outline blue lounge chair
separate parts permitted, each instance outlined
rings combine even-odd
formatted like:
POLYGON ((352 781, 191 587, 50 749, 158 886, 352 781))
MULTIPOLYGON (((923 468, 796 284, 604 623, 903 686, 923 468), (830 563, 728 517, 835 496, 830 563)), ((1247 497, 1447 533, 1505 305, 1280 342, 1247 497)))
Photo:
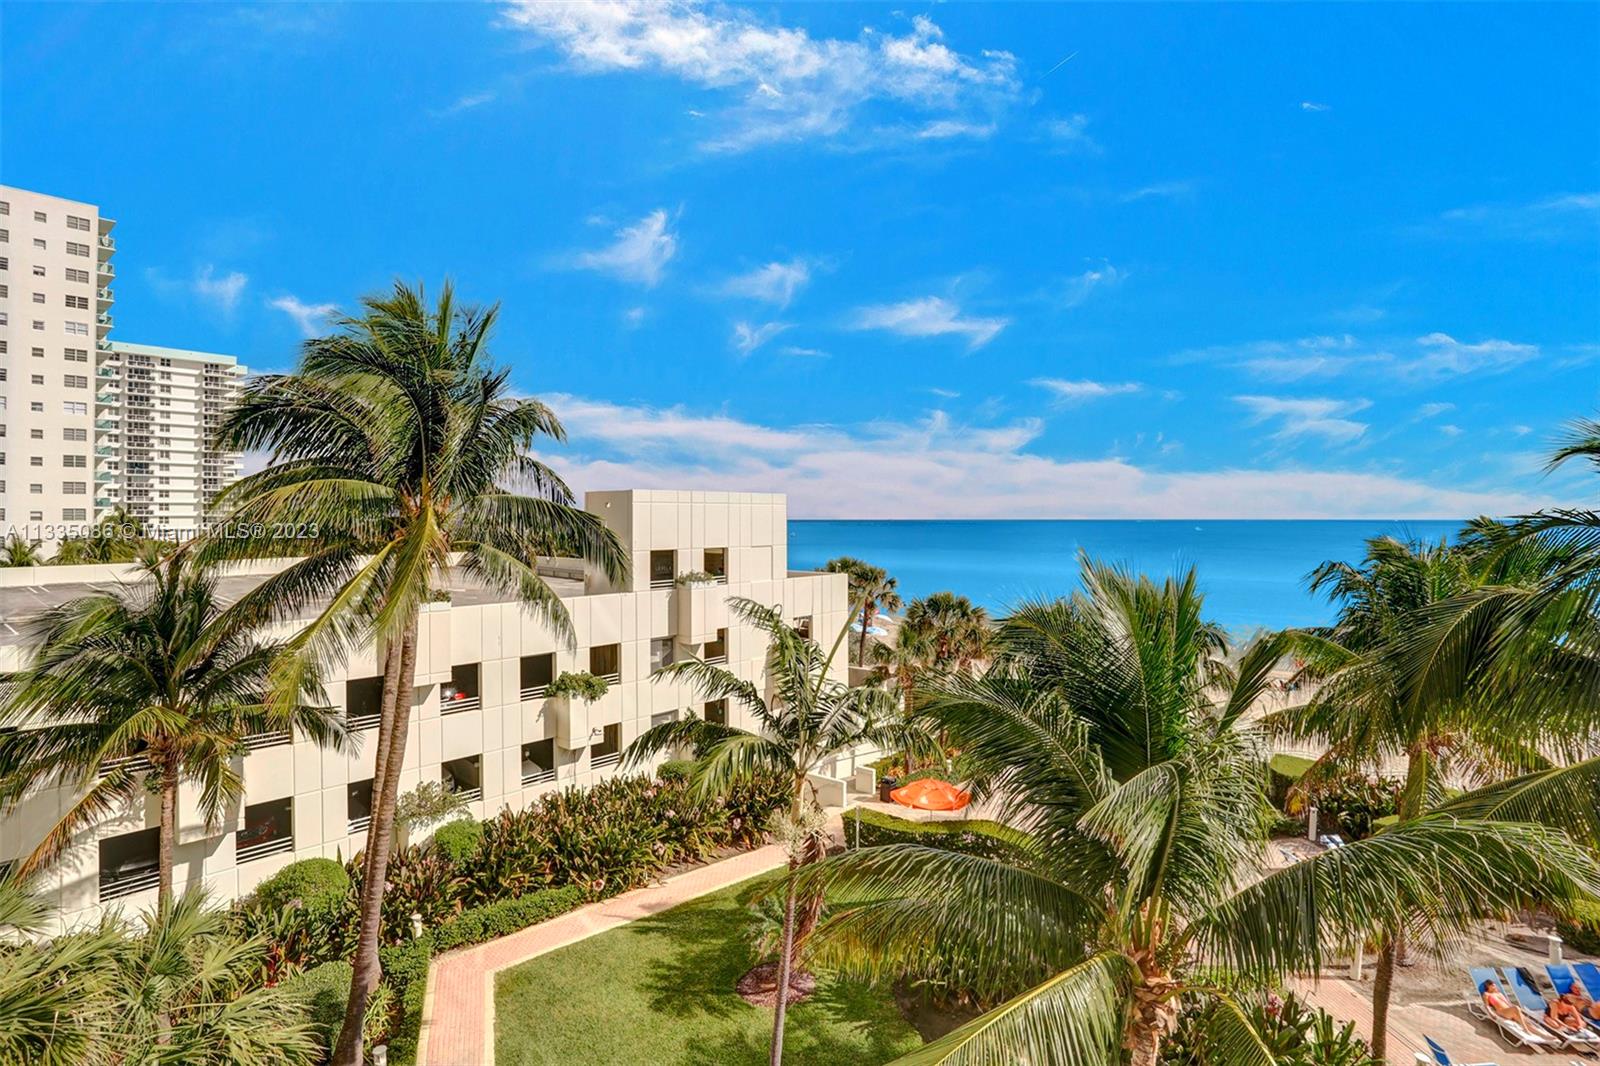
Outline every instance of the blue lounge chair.
POLYGON ((1503 975, 1492 967, 1479 967, 1469 970, 1474 991, 1467 1010, 1474 1016, 1494 1024, 1502 1038, 1512 1045, 1533 1048, 1556 1048, 1561 1043, 1544 1029, 1538 1017, 1526 1018, 1526 1008, 1523 1013, 1528 1024, 1524 1025, 1489 1010, 1482 1000, 1483 993, 1488 983, 1492 982, 1499 986, 1509 999, 1514 995, 1503 975))
MULTIPOLYGON (((1432 1054, 1433 1062, 1439 1066, 1499 1066, 1495 1063, 1456 1063, 1439 1044, 1431 1038, 1423 1036, 1432 1054)), ((1425 1061, 1423 1056, 1418 1055, 1419 1061, 1425 1061)))
POLYGON ((1524 977, 1519 968, 1507 965, 1502 971, 1506 978, 1506 983, 1527 1018, 1569 1048, 1581 1050, 1593 1050, 1600 1045, 1600 1036, 1585 1027, 1577 1031, 1572 1031, 1553 1025, 1545 1016, 1550 1002, 1524 977))
MULTIPOLYGON (((1545 966, 1546 972, 1551 981, 1553 989, 1558 996, 1570 993, 1574 994, 1592 1004, 1597 1001, 1590 995, 1571 967, 1564 963, 1558 964, 1552 963, 1545 966)), ((1585 1020, 1595 1031, 1600 1031, 1600 1019, 1585 1016, 1585 1020)))
POLYGON ((1600 967, 1591 962, 1579 962, 1572 965, 1572 969, 1583 985, 1592 1000, 1600 1001, 1600 967))

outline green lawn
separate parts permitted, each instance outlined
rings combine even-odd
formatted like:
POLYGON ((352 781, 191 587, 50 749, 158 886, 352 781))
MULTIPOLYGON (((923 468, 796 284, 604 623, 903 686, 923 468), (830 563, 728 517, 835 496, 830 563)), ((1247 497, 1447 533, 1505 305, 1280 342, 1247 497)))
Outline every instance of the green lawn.
MULTIPOLYGON (((761 1066, 767 1062, 773 1012, 749 1006, 733 990, 734 982, 751 965, 744 930, 748 919, 744 903, 762 882, 758 878, 566 947, 499 974, 495 990, 497 1066, 647 1063, 663 1066, 761 1066)), ((785 1064, 873 1066, 893 1059, 921 1045, 921 1039, 902 1015, 890 994, 824 975, 814 996, 788 1010, 785 1064)))

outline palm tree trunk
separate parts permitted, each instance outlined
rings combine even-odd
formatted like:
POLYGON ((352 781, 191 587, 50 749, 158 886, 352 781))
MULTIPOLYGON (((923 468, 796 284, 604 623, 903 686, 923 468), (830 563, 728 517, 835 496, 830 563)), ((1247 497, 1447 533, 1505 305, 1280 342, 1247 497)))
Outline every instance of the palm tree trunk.
POLYGON ((857 665, 864 667, 867 643, 867 631, 870 625, 874 612, 872 602, 868 601, 863 604, 862 611, 862 628, 857 657, 857 665))
POLYGON ((382 907, 393 828, 398 782, 403 761, 414 688, 418 622, 414 614, 403 633, 397 653, 386 660, 384 704, 381 717, 363 885, 359 905, 359 931, 353 962, 353 976, 345 1016, 332 1061, 335 1066, 362 1066, 362 1030, 367 1007, 382 975, 379 955, 382 907), (395 670, 393 689, 388 686, 390 668, 395 670))
POLYGON ((173 894, 175 841, 177 830, 177 798, 178 786, 177 775, 168 763, 161 768, 160 815, 160 826, 158 832, 158 868, 159 874, 158 907, 165 909, 171 905, 173 894))
POLYGON ((786 895, 783 942, 780 956, 773 1033, 770 1055, 770 1066, 781 1066, 787 1001, 791 971, 791 963, 795 940, 796 887, 795 882, 796 862, 791 860, 786 895))
POLYGON ((1373 1024, 1370 1046, 1373 1059, 1380 1066, 1386 1061, 1387 1025, 1393 978, 1397 952, 1394 940, 1386 936, 1381 944, 1375 974, 1373 997, 1373 1024))
POLYGON ((1160 1039, 1154 1027, 1143 1023, 1134 1023, 1129 1038, 1129 1066, 1158 1066, 1160 1059, 1160 1039))

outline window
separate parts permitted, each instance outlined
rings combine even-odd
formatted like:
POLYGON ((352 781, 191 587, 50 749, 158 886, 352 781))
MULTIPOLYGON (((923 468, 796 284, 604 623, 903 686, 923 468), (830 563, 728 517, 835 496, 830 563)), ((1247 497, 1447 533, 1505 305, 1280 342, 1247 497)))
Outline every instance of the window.
POLYGON ((9 298, 9 289, 7 285, 0 284, 0 298, 9 298))
POLYGON ((236 834, 236 861, 242 863, 293 850, 293 806, 291 797, 245 806, 244 825, 236 834))
POLYGON ((617 766, 621 759, 620 724, 605 725, 603 732, 602 742, 590 746, 590 764, 592 769, 599 769, 617 766))
POLYGON ((89 283, 89 278, 88 271, 76 268, 69 267, 65 269, 65 277, 67 281, 78 283, 89 283))
POLYGON ((452 681, 441 687, 440 700, 440 713, 445 714, 478 709, 481 705, 481 691, 479 686, 480 664, 475 663, 466 665, 457 665, 452 668, 452 681))
POLYGON ((671 550, 652 550, 650 554, 650 589, 669 589, 673 586, 676 575, 676 553, 671 550))
POLYGON ((80 428, 67 428, 63 430, 64 440, 71 442, 85 442, 87 438, 87 433, 86 429, 80 428))
POLYGON ((42 211, 33 211, 33 221, 37 223, 47 223, 47 214, 42 211))
POLYGON ((621 679, 620 666, 620 644, 609 644, 591 647, 589 657, 589 673, 613 683, 619 683, 621 679))
POLYGON ((63 494, 70 495, 81 495, 86 494, 86 482, 63 482, 62 487, 63 494))
POLYGON ((707 663, 718 664, 726 663, 728 655, 727 640, 727 628, 718 628, 716 639, 703 645, 703 658, 707 663))
POLYGON ((86 232, 90 231, 90 219, 79 216, 67 215, 67 225, 70 230, 76 230, 86 232))
POLYGON ((547 739, 524 745, 521 750, 521 782, 524 787, 554 781, 557 769, 554 740, 547 739))
POLYGON ((66 388, 74 388, 83 389, 88 387, 88 380, 86 375, 68 374, 63 377, 63 383, 66 388))
POLYGON ((794 629, 800 636, 808 638, 812 637, 812 616, 809 615, 805 616, 798 616, 794 621, 794 629))
POLYGON ((703 706, 703 717, 706 722, 719 725, 728 725, 727 701, 723 699, 715 701, 706 702, 703 706))
POLYGON ((63 466, 69 468, 86 468, 86 455, 63 455, 63 466))
POLYGON ((70 321, 64 323, 65 332, 69 335, 82 336, 89 336, 89 324, 86 322, 70 321))
POLYGON ((347 725, 350 730, 368 729, 377 726, 381 717, 383 681, 382 677, 370 677, 346 681, 346 711, 347 725))
POLYGON ((143 890, 156 887, 159 881, 158 837, 159 829, 152 828, 102 839, 99 843, 99 899, 103 901, 119 898, 143 890))
POLYGON ((350 783, 347 788, 347 832, 354 833, 365 831, 370 823, 372 810, 373 779, 350 783))
POLYGON ((39 358, 43 358, 45 350, 41 347, 31 347, 31 353, 32 357, 39 358))
POLYGON ((87 349, 64 348, 64 359, 69 362, 87 362, 87 349))
POLYGON ((10 211, 10 206, 8 201, 0 201, 0 215, 9 215, 10 211))
POLYGON ((81 522, 86 520, 86 509, 82 508, 64 508, 62 512, 62 520, 65 522, 81 522))
POLYGON ((42 494, 43 488, 42 483, 31 483, 29 487, 30 494, 42 494))
POLYGON ((29 460, 30 466, 39 467, 43 466, 43 456, 31 456, 29 460))
POLYGON ((725 583, 727 579, 727 552, 725 548, 707 548, 704 552, 704 570, 720 583, 725 583))
POLYGON ((63 412, 70 415, 83 415, 87 414, 87 404, 83 402, 67 401, 63 403, 63 412))
POLYGON ((9 271, 9 257, 0 257, 0 271, 9 271))
POLYGON ((678 712, 673 710, 652 715, 650 719, 650 726, 653 728, 673 722, 677 721, 678 717, 678 712))
MULTIPOLYGON (((64 297, 66 307, 79 310, 88 310, 88 298, 85 296, 77 296, 69 294, 64 297)), ((42 298, 35 301, 38 302, 43 302, 42 298)))
POLYGON ((650 668, 652 673, 659 670, 673 662, 673 638, 669 637, 652 638, 650 645, 650 668))
POLYGON ((66 244, 67 253, 74 256, 87 257, 90 255, 90 247, 86 244, 69 241, 66 244))
POLYGON ((482 799, 482 755, 473 756, 447 761, 441 764, 441 783, 445 789, 469 802, 482 799))
POLYGON ((9 231, 6 229, 0 229, 0 243, 9 243, 9 231))
POLYGON ((30 374, 30 384, 38 386, 44 386, 44 374, 30 374))
POLYGON ((525 700, 543 698, 548 686, 554 679, 555 657, 553 652, 538 655, 522 656, 520 662, 520 697, 525 700))
POLYGON ((34 238, 31 243, 33 248, 36 250, 47 250, 47 242, 41 238, 34 238))

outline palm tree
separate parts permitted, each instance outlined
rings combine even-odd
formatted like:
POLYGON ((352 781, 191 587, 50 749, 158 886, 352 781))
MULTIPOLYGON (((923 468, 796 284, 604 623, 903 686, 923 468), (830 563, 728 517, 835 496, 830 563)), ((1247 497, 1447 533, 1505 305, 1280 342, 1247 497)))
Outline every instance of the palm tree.
MULTIPOLYGON (((902 703, 902 721, 909 728, 915 724, 916 690, 919 679, 933 668, 933 646, 920 631, 903 624, 896 629, 892 643, 877 642, 873 645, 871 654, 878 680, 892 684, 902 703)), ((911 749, 918 745, 907 745, 903 747, 907 772, 915 769, 916 752, 911 749)))
POLYGON ((992 633, 988 611, 973 604, 967 597, 944 591, 914 600, 907 609, 902 626, 918 631, 932 646, 934 667, 940 670, 954 669, 966 672, 987 655, 992 633))
POLYGON ((0 735, 0 804, 11 805, 43 786, 61 782, 75 787, 77 797, 44 838, 19 864, 15 875, 25 878, 57 857, 81 829, 135 801, 147 785, 159 795, 159 899, 171 901, 179 785, 185 781, 198 784, 200 807, 209 824, 218 825, 244 788, 231 763, 253 733, 294 729, 320 743, 339 746, 344 727, 323 702, 316 672, 301 673, 292 701, 270 706, 261 700, 285 642, 260 638, 254 623, 224 609, 214 579, 181 554, 164 561, 146 556, 139 582, 72 600, 39 615, 24 631, 26 666, 10 678, 0 723, 27 728, 0 735))
POLYGON ((850 600, 859 605, 861 633, 856 658, 857 665, 866 665, 868 635, 873 621, 880 611, 896 611, 902 606, 895 579, 889 576, 886 570, 850 556, 841 556, 828 561, 823 568, 827 572, 845 573, 848 577, 850 600))
POLYGON ((1259 877, 1266 853, 1265 745, 1246 716, 1288 644, 1281 636, 1263 638, 1230 667, 1223 632, 1204 620, 1193 572, 1159 584, 1085 561, 1081 592, 1066 601, 1025 604, 1001 625, 994 662, 984 676, 949 675, 937 681, 923 712, 960 744, 982 786, 1026 837, 1004 860, 909 844, 867 849, 828 859, 805 874, 830 886, 831 914, 815 933, 815 955, 875 975, 946 972, 953 960, 981 999, 1004 1004, 902 1060, 907 1063, 1116 1062, 1155 1066, 1183 1001, 1216 1007, 1204 1013, 1219 1060, 1243 1066, 1273 1061, 1233 992, 1317 968, 1335 952, 1405 919, 1444 939, 1468 916, 1537 897, 1578 898, 1600 885, 1600 868, 1563 834, 1540 826, 1435 815, 1259 877))
POLYGON ((48 942, 38 939, 49 925, 49 908, 21 882, 8 878, 0 882, 0 991, 0 1061, 56 1066, 74 1066, 100 1058, 102 1042, 117 1020, 111 1001, 115 984, 113 960, 121 939, 117 931, 103 929, 60 937, 48 942))
POLYGON ((0 567, 27 567, 41 565, 44 560, 40 550, 41 542, 36 540, 30 541, 23 538, 20 534, 12 532, 0 547, 0 567))
MULTIPOLYGON (((282 619, 312 608, 315 616, 294 639, 273 691, 287 693, 318 660, 343 658, 359 641, 376 640, 384 662, 382 712, 377 735, 372 814, 365 851, 359 929, 350 999, 333 1061, 340 1066, 357 1066, 361 1057, 361 1023, 381 973, 378 952, 383 892, 393 836, 394 811, 414 692, 419 609, 446 583, 453 567, 517 600, 571 635, 566 610, 535 568, 538 555, 580 556, 620 583, 628 573, 625 549, 600 518, 577 508, 565 482, 528 452, 541 438, 565 439, 555 414, 539 400, 513 395, 507 369, 495 366, 488 344, 499 309, 459 306, 448 283, 431 306, 422 290, 397 282, 391 294, 365 297, 361 316, 339 319, 336 334, 306 341, 297 373, 259 377, 249 384, 219 431, 224 447, 270 452, 269 467, 230 486, 219 501, 231 523, 286 526, 306 535, 287 546, 303 558, 264 583, 240 607, 282 619)), ((201 549, 211 558, 284 553, 283 541, 215 538, 201 549)))
MULTIPOLYGON (((1326 769, 1366 773, 1398 760, 1405 769, 1397 816, 1405 823, 1445 806, 1445 785, 1466 779, 1489 784, 1526 771, 1525 784, 1590 790, 1579 810, 1593 810, 1600 798, 1591 769, 1581 765, 1553 775, 1549 753, 1558 748, 1575 751, 1586 732, 1562 736, 1551 730, 1548 705, 1501 701, 1479 654, 1453 655, 1418 654, 1417 642, 1484 590, 1524 588, 1549 566, 1532 551, 1508 552, 1486 550, 1501 538, 1491 525, 1479 523, 1463 545, 1405 543, 1387 537, 1370 540, 1362 564, 1326 563, 1312 574, 1311 589, 1328 593, 1341 607, 1335 626, 1295 635, 1296 647, 1323 684, 1305 706, 1288 708, 1268 718, 1270 728, 1293 739, 1326 743, 1327 750, 1302 779, 1302 787, 1312 787, 1326 769)), ((1405 923, 1382 931, 1375 979, 1372 1044, 1375 1058, 1385 1056, 1394 967, 1404 951, 1405 923)), ((1475 811, 1482 794, 1473 794, 1447 806, 1454 812, 1475 811)), ((1556 810, 1553 823, 1585 832, 1571 811, 1556 810)))
POLYGON ((847 623, 828 650, 784 621, 778 610, 739 597, 728 601, 731 611, 767 635, 770 642, 765 662, 772 695, 721 666, 693 658, 673 663, 656 672, 656 677, 688 680, 706 701, 725 700, 742 709, 759 731, 690 718, 653 727, 633 741, 625 755, 630 766, 690 744, 702 753, 691 784, 703 794, 721 794, 737 783, 764 774, 779 774, 789 785, 790 805, 779 831, 790 842, 790 874, 785 891, 783 942, 774 977, 777 995, 771 1061, 776 1066, 781 1061, 786 1007, 800 952, 817 921, 823 904, 820 889, 814 887, 797 900, 795 871, 820 859, 825 852, 822 811, 809 777, 864 744, 888 745, 899 739, 889 722, 895 715, 895 701, 885 690, 867 686, 851 688, 836 678, 835 659, 850 630, 847 623))

